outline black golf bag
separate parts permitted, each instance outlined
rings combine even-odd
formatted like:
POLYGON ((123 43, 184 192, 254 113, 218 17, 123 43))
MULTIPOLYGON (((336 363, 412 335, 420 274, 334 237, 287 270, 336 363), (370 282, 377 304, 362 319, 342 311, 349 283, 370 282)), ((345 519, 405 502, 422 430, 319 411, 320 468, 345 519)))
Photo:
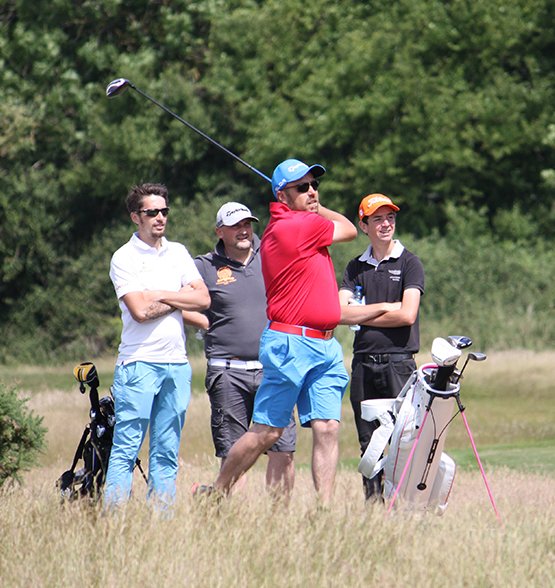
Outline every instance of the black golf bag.
MULTIPOLYGON (((73 371, 75 377, 79 383, 80 392, 84 394, 86 390, 85 383, 90 387, 89 395, 90 403, 90 421, 85 428, 75 454, 71 467, 60 476, 56 483, 63 500, 73 501, 77 499, 87 497, 95 501, 100 497, 103 485, 105 481, 112 444, 115 421, 114 403, 111 394, 100 399, 98 394, 99 380, 95 366, 90 362, 83 362, 75 367, 73 371), (75 471, 79 460, 83 460, 83 467, 75 471)), ((144 477, 139 458, 136 463, 144 477)))

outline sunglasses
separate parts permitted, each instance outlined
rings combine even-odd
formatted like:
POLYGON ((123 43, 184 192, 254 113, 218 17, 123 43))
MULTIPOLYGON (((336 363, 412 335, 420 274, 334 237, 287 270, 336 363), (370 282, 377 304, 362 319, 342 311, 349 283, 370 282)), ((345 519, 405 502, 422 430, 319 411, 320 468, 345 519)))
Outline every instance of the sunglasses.
POLYGON ((169 207, 165 207, 167 208, 155 209, 144 209, 138 210, 139 213, 143 213, 147 216, 152 218, 157 217, 160 212, 164 217, 167 217, 169 213, 169 207))
POLYGON ((304 183, 285 189, 296 189, 298 193, 304 193, 308 192, 309 188, 312 187, 315 191, 319 188, 320 181, 315 179, 309 182, 304 183))

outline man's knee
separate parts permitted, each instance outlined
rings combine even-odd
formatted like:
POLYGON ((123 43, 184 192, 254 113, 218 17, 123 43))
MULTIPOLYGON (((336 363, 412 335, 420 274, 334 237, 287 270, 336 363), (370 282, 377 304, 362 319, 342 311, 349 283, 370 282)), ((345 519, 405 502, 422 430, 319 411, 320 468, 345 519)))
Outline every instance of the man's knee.
POLYGON ((312 432, 313 430, 313 436, 316 442, 325 443, 332 443, 337 441, 339 436, 339 429, 340 425, 339 421, 332 419, 327 420, 315 420, 311 422, 312 432))
POLYGON ((340 422, 334 419, 316 419, 311 422, 311 426, 314 431, 321 433, 325 435, 333 435, 338 433, 340 425, 340 422))
POLYGON ((249 432, 255 434, 258 441, 260 447, 265 451, 277 442, 281 436, 284 428, 278 428, 260 424, 256 422, 251 428, 249 432))

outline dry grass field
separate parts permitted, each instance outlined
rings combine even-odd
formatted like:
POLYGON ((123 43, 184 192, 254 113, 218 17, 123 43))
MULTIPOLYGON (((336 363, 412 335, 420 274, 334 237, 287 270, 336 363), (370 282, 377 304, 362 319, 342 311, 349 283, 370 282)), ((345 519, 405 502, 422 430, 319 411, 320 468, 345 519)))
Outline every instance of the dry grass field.
MULTIPOLYGON (((264 456, 253 469, 244 492, 218 505, 193 502, 188 489, 194 481, 210 482, 219 467, 211 448, 207 396, 197 389, 187 414, 178 482, 178 501, 170 518, 146 507, 144 481, 136 475, 134 496, 125 510, 110 517, 87 505, 61 505, 53 483, 69 465, 88 416, 87 398, 79 394, 68 369, 68 386, 58 387, 59 369, 38 375, 32 369, 13 375, 13 382, 28 383, 31 409, 44 416, 49 446, 39 465, 24 476, 24 485, 5 488, 0 495, 0 584, 6 587, 115 586, 327 586, 418 586, 493 587, 552 586, 555 573, 555 497, 552 462, 536 472, 486 464, 488 476, 503 522, 497 522, 478 469, 460 468, 445 516, 414 516, 399 511, 388 517, 382 505, 365 506, 356 469, 358 454, 349 405, 345 404, 341 443, 341 466, 338 473, 335 501, 329 509, 318 508, 312 488, 309 466, 310 432, 300 431, 295 492, 289 506, 274 503, 263 489, 264 456)), ((553 449, 555 426, 551 377, 554 354, 513 353, 493 355, 487 362, 469 367, 462 394, 477 445, 492 452, 497 446, 525 447, 546 442, 553 449)), ((447 450, 464 451, 470 446, 458 418, 449 433, 447 450)), ((99 362, 102 388, 108 388, 111 365, 99 362)), ((194 366, 198 373, 204 368, 200 359, 194 366)), ((0 379, 7 381, 9 374, 0 372, 0 379)))

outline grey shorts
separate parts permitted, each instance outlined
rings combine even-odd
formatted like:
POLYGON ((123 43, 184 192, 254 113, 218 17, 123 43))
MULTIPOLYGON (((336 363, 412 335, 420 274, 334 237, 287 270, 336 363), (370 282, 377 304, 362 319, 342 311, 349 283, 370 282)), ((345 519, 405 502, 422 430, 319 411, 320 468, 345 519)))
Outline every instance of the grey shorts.
MULTIPOLYGON (((231 447, 249 428, 252 418, 255 395, 262 379, 263 369, 249 370, 208 366, 205 383, 211 406, 211 427, 216 456, 222 458, 227 457, 231 447)), ((294 452, 296 445, 296 424, 292 413, 290 422, 284 430, 281 437, 269 450, 275 452, 294 452)))

